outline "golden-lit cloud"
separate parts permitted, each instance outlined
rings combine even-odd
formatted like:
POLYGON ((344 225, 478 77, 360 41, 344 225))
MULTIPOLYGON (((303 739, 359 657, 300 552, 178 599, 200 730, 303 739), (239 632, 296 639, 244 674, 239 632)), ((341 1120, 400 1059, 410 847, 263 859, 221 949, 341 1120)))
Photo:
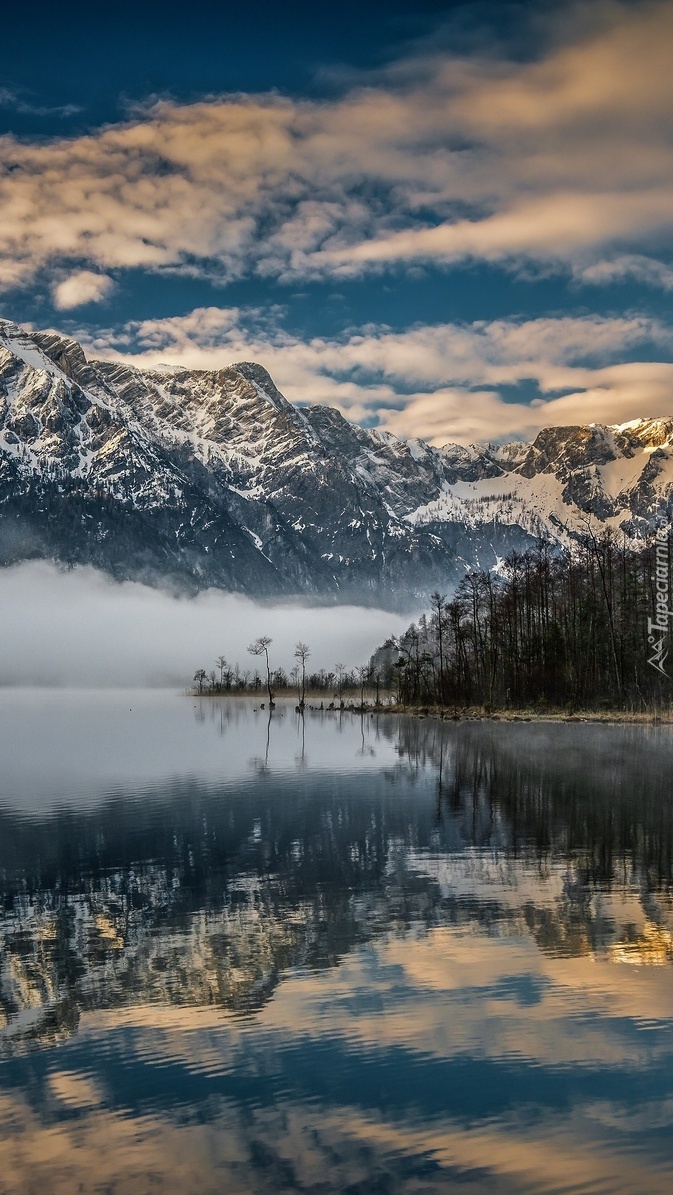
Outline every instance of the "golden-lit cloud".
POLYGON ((7 136, 0 139, 0 285, 10 286, 55 268, 102 272, 135 268, 203 273, 224 279, 255 273, 283 278, 357 273, 403 263, 481 260, 569 269, 590 281, 630 273, 655 285, 670 286, 670 269, 658 257, 673 231, 673 164, 670 117, 673 100, 673 6, 661 0, 647 5, 601 4, 588 31, 569 14, 562 44, 552 39, 535 61, 421 52, 326 101, 298 101, 274 95, 219 97, 191 104, 158 101, 119 123, 81 136, 26 142, 7 136))
POLYGON ((444 388, 431 393, 410 395, 401 410, 387 412, 385 426, 399 436, 420 435, 438 445, 454 440, 461 443, 508 438, 531 438, 543 427, 582 425, 593 423, 613 425, 640 418, 670 417, 673 388, 673 364, 639 362, 583 372, 583 379, 571 393, 531 405, 504 402, 495 391, 474 391, 444 388))
POLYGON ((351 419, 369 421, 400 436, 418 436, 439 444, 531 436, 543 426, 592 422, 614 423, 669 414, 673 388, 673 364, 648 360, 622 361, 622 355, 653 347, 666 357, 673 346, 673 331, 653 318, 635 315, 611 318, 595 316, 483 321, 422 326, 399 332, 372 326, 346 337, 299 340, 283 331, 279 313, 213 308, 199 308, 185 316, 129 323, 119 333, 102 333, 93 340, 83 337, 89 355, 124 359, 146 369, 165 364, 188 368, 217 369, 235 360, 256 360, 264 365, 291 402, 332 404, 351 419), (539 395, 530 402, 527 394, 518 399, 517 387, 533 384, 539 395), (514 387, 514 401, 505 401, 502 389, 514 387))

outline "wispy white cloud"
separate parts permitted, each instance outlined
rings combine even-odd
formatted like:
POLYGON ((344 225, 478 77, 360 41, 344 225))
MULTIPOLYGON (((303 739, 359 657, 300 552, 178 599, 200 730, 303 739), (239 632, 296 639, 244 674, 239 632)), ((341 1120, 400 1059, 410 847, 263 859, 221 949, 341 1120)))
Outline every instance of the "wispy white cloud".
POLYGON ((71 117, 82 111, 81 106, 72 104, 52 106, 38 104, 27 98, 25 92, 12 90, 6 87, 0 87, 0 108, 9 109, 23 115, 71 117))
POLYGON ((633 254, 623 254, 607 260, 598 260, 588 265, 578 265, 574 271, 576 277, 583 282, 598 285, 608 285, 614 282, 625 282, 631 279, 658 287, 665 291, 673 290, 673 267, 661 261, 643 255, 633 254))
POLYGON ((666 0, 644 4, 600 4, 591 23, 569 20, 564 40, 552 41, 536 61, 421 51, 379 73, 369 87, 358 81, 332 101, 295 101, 275 95, 224 97, 187 105, 160 100, 132 114, 127 121, 84 136, 36 142, 0 138, 0 204, 0 284, 12 285, 44 268, 87 267, 98 272, 130 267, 209 274, 227 279, 253 274, 286 278, 352 274, 427 261, 449 263, 466 259, 571 270, 587 280, 620 276, 629 260, 631 277, 667 288, 670 271, 658 258, 673 232, 673 163, 670 116, 673 105, 673 6, 666 0))

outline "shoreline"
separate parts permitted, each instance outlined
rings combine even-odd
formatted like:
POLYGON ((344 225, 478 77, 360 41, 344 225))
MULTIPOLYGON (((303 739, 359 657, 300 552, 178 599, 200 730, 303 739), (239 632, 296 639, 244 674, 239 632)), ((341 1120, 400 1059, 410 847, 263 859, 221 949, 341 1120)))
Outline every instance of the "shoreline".
POLYGON ((673 725, 673 711, 658 712, 652 711, 633 712, 625 711, 575 711, 571 713, 557 710, 540 711, 520 710, 501 710, 489 712, 475 708, 469 708, 456 712, 439 707, 399 707, 389 707, 390 711, 418 718, 434 718, 441 721, 463 722, 468 721, 518 723, 565 723, 574 724, 589 723, 600 724, 673 725))
MULTIPOLYGON (((633 711, 619 710, 575 710, 571 712, 563 709, 533 710, 524 708, 487 710, 476 706, 457 709, 452 706, 408 705, 392 702, 384 703, 367 700, 362 705, 351 700, 338 705, 333 698, 327 702, 324 694, 307 694, 304 708, 306 712, 374 714, 392 714, 420 719, 429 718, 444 722, 476 722, 602 724, 673 725, 673 709, 633 711)), ((214 700, 241 699, 258 700, 260 709, 268 708, 268 701, 260 702, 258 694, 247 692, 194 692, 188 689, 184 695, 194 698, 214 700)), ((280 691, 275 697, 284 704, 293 703, 298 708, 296 694, 280 691)))

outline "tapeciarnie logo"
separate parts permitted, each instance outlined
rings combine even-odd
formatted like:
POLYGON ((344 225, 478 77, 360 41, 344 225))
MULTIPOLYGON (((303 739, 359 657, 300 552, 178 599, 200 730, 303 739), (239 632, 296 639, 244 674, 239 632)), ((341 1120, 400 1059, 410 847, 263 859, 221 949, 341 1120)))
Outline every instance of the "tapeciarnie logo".
POLYGON ((664 666, 669 653, 667 645, 669 630, 669 620, 673 615, 673 611, 669 606, 670 595, 669 574, 669 549, 668 526, 662 525, 657 528, 655 541, 656 553, 655 583, 656 593, 654 618, 649 617, 647 626, 648 638, 652 653, 648 658, 648 663, 663 676, 670 677, 664 666))

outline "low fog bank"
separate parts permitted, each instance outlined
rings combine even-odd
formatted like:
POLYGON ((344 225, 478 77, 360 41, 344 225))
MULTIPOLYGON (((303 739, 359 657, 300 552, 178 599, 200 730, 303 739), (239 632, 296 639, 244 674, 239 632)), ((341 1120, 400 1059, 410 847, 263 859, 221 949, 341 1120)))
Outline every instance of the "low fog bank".
POLYGON ((210 590, 195 598, 177 598, 137 583, 117 584, 90 567, 63 573, 49 562, 29 562, 0 572, 0 625, 2 629, 0 685, 88 686, 93 687, 186 686, 197 668, 213 669, 220 653, 246 671, 258 664, 246 651, 248 644, 261 634, 272 636, 271 666, 291 668, 297 639, 311 646, 311 669, 332 669, 338 660, 350 667, 365 662, 373 650, 391 633, 400 633, 409 623, 409 617, 369 608, 350 607, 262 606, 246 598, 210 590))

